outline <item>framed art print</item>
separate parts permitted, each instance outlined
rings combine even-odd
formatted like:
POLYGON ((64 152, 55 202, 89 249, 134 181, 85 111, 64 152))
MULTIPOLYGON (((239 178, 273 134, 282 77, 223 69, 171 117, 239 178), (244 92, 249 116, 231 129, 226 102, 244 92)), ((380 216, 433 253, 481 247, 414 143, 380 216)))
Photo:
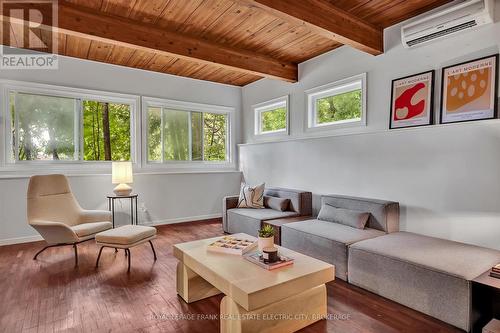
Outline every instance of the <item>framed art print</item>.
POLYGON ((443 68, 442 73, 441 98, 441 110, 440 123, 449 123, 478 120, 497 118, 497 114, 498 68, 499 54, 490 56, 443 68))
POLYGON ((435 70, 425 72, 397 79, 392 81, 391 106, 390 121, 389 128, 391 129, 430 125, 433 123, 433 118, 434 82, 435 70))

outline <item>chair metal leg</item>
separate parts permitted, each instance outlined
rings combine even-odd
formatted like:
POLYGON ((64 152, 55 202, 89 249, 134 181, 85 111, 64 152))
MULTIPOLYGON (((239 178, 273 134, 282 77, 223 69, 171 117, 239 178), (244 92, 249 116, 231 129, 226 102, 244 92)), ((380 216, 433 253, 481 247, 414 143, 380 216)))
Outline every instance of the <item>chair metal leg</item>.
POLYGON ((78 266, 78 255, 77 244, 81 243, 86 242, 93 239, 88 239, 86 240, 73 243, 65 243, 55 244, 49 245, 37 252, 33 258, 33 260, 37 260, 38 255, 45 251, 47 249, 53 247, 65 246, 69 246, 72 245, 74 249, 75 259, 75 267, 78 266))
POLYGON ((155 261, 157 260, 157 256, 152 242, 153 241, 149 240, 150 245, 154 255, 154 259, 155 261))
POLYGON ((104 246, 100 246, 102 247, 100 248, 96 262, 95 268, 97 269, 98 267, 99 262, 104 246))
POLYGON ((77 244, 75 244, 77 243, 73 244, 75 256, 75 267, 78 267, 78 257, 77 244))
POLYGON ((131 254, 129 249, 125 249, 128 254, 128 267, 127 271, 128 273, 130 272, 131 258, 131 254))
POLYGON ((37 252, 33 258, 33 260, 37 260, 37 256, 43 252, 47 249, 53 247, 61 246, 61 244, 52 244, 54 245, 49 245, 44 247, 44 248, 37 252))

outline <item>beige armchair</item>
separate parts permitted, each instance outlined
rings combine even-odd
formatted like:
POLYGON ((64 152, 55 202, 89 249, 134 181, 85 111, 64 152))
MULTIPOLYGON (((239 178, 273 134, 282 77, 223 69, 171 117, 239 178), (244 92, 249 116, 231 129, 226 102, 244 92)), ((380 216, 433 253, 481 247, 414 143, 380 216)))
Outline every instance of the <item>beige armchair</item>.
POLYGON ((96 210, 83 210, 78 203, 72 193, 67 178, 63 175, 44 175, 30 177, 27 196, 27 205, 28 223, 40 233, 48 245, 38 252, 36 254, 33 259, 36 260, 38 255, 48 248, 58 246, 73 245, 75 254, 75 265, 78 265, 78 259, 77 244, 94 238, 95 234, 112 228, 111 215, 110 211, 96 210))

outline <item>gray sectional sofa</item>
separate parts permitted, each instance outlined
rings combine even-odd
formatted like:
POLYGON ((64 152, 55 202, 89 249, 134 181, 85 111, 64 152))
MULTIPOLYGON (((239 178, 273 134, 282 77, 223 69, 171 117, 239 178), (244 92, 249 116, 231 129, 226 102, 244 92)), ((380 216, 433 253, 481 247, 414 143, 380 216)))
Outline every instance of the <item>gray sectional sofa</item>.
POLYGON ((223 199, 223 230, 228 233, 245 233, 256 237, 261 226, 262 221, 295 216, 310 216, 312 213, 312 192, 289 189, 277 188, 266 188, 263 196, 275 197, 289 199, 289 206, 285 211, 281 211, 269 208, 260 209, 244 208, 236 208, 238 203, 238 196, 228 196, 223 199))
MULTIPOLYGON (((399 231, 399 204, 396 202, 336 195, 326 195, 321 197, 322 206, 327 205, 339 210, 347 210, 360 213, 369 213, 365 227, 356 228, 337 221, 314 219, 284 224, 281 228, 281 245, 285 247, 325 261, 334 264, 337 277, 350 283, 441 320, 466 331, 471 331, 471 281, 489 269, 500 261, 500 251, 412 233, 399 231)), ((245 232, 255 236, 260 223, 259 219, 271 217, 274 213, 263 210, 244 213, 238 210, 229 209, 226 214, 224 231, 232 232, 245 232)), ((292 214, 311 215, 310 206, 305 210, 295 210, 295 206, 290 210, 292 214)), ((294 203, 301 202, 299 194, 280 192, 280 195, 292 195, 295 199, 294 203)), ((310 198, 309 194, 305 194, 305 198, 310 198)))
POLYGON ((336 195, 326 195, 321 197, 322 205, 327 204, 336 207, 358 211, 368 212, 370 215, 365 229, 359 229, 336 223, 316 219, 312 220, 290 223, 283 225, 281 231, 281 245, 285 247, 335 265, 336 277, 347 281, 348 246, 362 240, 384 235, 389 232, 399 231, 399 204, 396 202, 336 195))

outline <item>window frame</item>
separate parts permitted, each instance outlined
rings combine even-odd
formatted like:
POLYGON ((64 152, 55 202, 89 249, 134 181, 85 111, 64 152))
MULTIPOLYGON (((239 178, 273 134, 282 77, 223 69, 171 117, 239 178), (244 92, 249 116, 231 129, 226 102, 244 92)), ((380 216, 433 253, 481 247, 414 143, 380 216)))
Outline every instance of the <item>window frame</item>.
MULTIPOLYGON (((3 120, 1 126, 2 135, 4 142, 1 153, 1 165, 3 170, 13 169, 17 170, 21 169, 26 170, 37 169, 41 166, 50 170, 59 169, 64 171, 68 169, 80 169, 84 166, 91 165, 98 169, 103 168, 109 168, 112 161, 85 161, 82 154, 83 148, 83 117, 82 100, 89 100, 103 102, 125 104, 130 105, 130 159, 135 166, 141 161, 138 158, 138 140, 140 131, 139 124, 137 123, 140 101, 140 97, 135 95, 76 88, 18 81, 0 80, 0 86, 4 102, 2 106, 3 110, 1 114, 3 120), (78 131, 75 131, 75 157, 78 153, 78 160, 57 160, 59 161, 49 160, 19 161, 15 151, 19 148, 16 141, 15 147, 10 132, 12 118, 10 110, 10 93, 20 93, 42 95, 52 97, 71 98, 76 100, 75 113, 78 113, 78 117, 75 117, 75 129, 78 125, 78 131)), ((16 136, 17 141, 20 137, 16 136)))
POLYGON ((367 94, 366 85, 366 72, 358 75, 353 76, 310 89, 305 91, 306 110, 305 131, 310 132, 325 130, 330 130, 351 127, 359 127, 366 126, 367 122, 366 98, 367 94), (350 88, 355 85, 361 85, 361 117, 358 119, 354 119, 344 120, 326 123, 321 124, 317 123, 317 105, 316 101, 325 97, 334 96, 356 90, 350 88))
MULTIPOLYGON (((142 166, 147 169, 183 169, 187 168, 204 169, 208 167, 215 168, 234 168, 234 152, 233 145, 235 141, 234 133, 235 117, 235 108, 226 106, 214 105, 167 99, 145 96, 141 96, 142 122, 142 137, 141 156, 142 166), (163 115, 163 109, 171 109, 179 111, 222 114, 226 115, 226 161, 207 161, 203 160, 204 154, 204 146, 202 140, 202 160, 196 161, 190 160, 186 161, 164 160, 163 135, 163 130, 161 135, 162 153, 161 161, 148 161, 149 150, 148 132, 149 124, 147 115, 150 107, 160 108, 163 115)), ((192 158, 191 150, 193 145, 189 144, 190 158, 192 158)), ((189 116, 189 124, 193 119, 189 116)), ((190 134, 189 139, 191 144, 192 137, 190 134)), ((191 126, 189 126, 189 133, 191 134, 191 126)))
POLYGON ((288 136, 290 132, 290 121, 289 94, 284 96, 278 97, 267 101, 252 105, 252 108, 254 116, 254 136, 262 138, 270 138, 288 136), (262 114, 266 112, 270 111, 279 107, 284 104, 286 110, 286 114, 285 129, 276 130, 272 131, 262 131, 262 114))

